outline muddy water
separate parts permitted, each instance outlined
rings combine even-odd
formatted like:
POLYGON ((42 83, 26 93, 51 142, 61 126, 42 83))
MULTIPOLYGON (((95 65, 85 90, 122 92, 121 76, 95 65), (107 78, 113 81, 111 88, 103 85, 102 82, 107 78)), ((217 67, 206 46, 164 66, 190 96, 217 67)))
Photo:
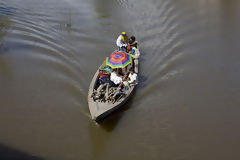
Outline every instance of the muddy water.
POLYGON ((240 105, 240 58, 239 51, 240 31, 240 2, 236 0, 216 0, 212 1, 200 0, 196 1, 186 0, 175 1, 171 0, 118 0, 114 1, 108 0, 103 1, 95 0, 24 0, 20 1, 12 0, 0 0, 0 159, 6 159, 11 156, 16 159, 28 160, 33 159, 65 160, 94 159, 134 159, 197 160, 228 159, 235 160, 239 159, 240 133, 239 123, 240 105), (115 41, 118 35, 122 30, 137 37, 142 55, 140 62, 140 82, 136 93, 126 106, 111 116, 103 124, 98 125, 91 121, 87 103, 87 92, 90 81, 97 68, 106 56, 115 49, 115 41))

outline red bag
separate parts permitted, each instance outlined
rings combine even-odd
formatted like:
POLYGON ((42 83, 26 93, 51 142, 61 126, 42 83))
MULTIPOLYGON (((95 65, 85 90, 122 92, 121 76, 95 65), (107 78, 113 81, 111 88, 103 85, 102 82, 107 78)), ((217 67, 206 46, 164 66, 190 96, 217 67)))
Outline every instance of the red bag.
POLYGON ((131 50, 131 46, 129 44, 126 49, 127 53, 131 50))

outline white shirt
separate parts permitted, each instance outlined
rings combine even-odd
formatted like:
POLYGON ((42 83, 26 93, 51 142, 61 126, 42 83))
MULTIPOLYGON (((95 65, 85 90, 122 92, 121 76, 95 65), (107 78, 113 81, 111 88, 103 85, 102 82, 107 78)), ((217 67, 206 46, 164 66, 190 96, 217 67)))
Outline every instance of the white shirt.
POLYGON ((124 43, 121 37, 121 34, 117 39, 116 43, 118 47, 122 48, 120 47, 126 47, 127 45, 127 43, 125 41, 124 43))
POLYGON ((139 58, 140 54, 139 48, 138 50, 136 47, 131 48, 135 51, 133 55, 132 53, 131 56, 135 59, 139 58))
POLYGON ((132 82, 136 81, 137 77, 137 74, 135 73, 131 74, 131 72, 128 77, 130 78, 129 84, 130 83, 134 83, 132 82))
POLYGON ((110 76, 110 80, 115 84, 116 84, 116 85, 121 83, 122 82, 122 78, 116 75, 116 73, 112 72, 110 76))

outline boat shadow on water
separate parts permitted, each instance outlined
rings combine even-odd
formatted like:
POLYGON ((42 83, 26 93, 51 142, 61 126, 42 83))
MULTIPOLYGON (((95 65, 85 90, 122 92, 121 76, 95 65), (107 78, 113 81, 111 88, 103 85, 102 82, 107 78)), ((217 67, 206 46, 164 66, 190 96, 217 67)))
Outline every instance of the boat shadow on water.
POLYGON ((120 121, 124 116, 125 111, 126 111, 131 108, 132 104, 134 100, 134 96, 136 91, 134 91, 132 96, 127 103, 115 111, 110 115, 109 115, 99 122, 98 123, 93 120, 90 121, 89 126, 89 136, 91 143, 92 153, 93 159, 99 159, 99 157, 101 157, 105 151, 109 146, 109 141, 111 141, 112 136, 112 132, 116 129, 120 121))
POLYGON ((125 104, 116 110, 114 111, 109 115, 108 115, 103 119, 99 121, 98 122, 99 125, 104 129, 109 132, 111 132, 119 122, 124 115, 125 111, 126 111, 131 108, 132 104, 134 100, 134 96, 136 92, 136 90, 134 90, 131 97, 129 99, 125 104))

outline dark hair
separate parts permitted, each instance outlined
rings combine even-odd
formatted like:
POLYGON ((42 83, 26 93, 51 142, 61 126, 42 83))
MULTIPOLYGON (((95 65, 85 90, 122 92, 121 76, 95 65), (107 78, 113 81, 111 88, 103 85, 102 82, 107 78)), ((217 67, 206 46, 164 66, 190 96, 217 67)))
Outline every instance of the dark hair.
POLYGON ((131 36, 130 39, 133 41, 135 41, 135 36, 131 36))

